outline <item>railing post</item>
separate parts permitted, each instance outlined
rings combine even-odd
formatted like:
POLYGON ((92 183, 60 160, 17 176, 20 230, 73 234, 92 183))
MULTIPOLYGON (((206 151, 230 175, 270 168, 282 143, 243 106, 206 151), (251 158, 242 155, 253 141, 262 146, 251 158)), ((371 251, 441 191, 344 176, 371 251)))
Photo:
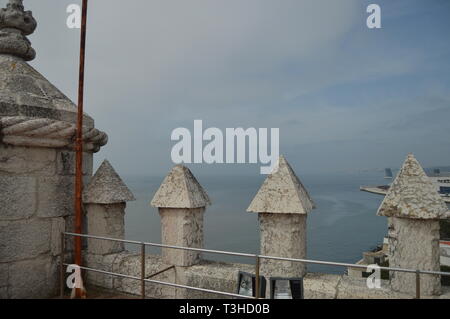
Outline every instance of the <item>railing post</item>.
POLYGON ((145 299, 145 247, 146 249, 145 243, 142 243, 141 246, 141 298, 144 299, 145 299))
POLYGON ((420 271, 418 270, 416 270, 416 299, 420 299, 421 292, 420 291, 420 271))
POLYGON ((64 232, 61 232, 61 239, 60 264, 60 298, 62 299, 64 296, 64 269, 65 249, 65 237, 64 232))
POLYGON ((260 258, 257 254, 256 256, 255 273, 255 294, 256 299, 259 299, 260 297, 260 258))

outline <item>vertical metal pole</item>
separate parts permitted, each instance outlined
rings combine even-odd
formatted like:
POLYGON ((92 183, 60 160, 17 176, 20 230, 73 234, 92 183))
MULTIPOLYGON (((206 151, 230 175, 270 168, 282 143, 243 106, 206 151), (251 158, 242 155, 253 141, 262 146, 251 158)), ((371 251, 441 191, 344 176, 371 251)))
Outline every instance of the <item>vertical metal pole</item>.
MULTIPOLYGON (((83 121, 83 110, 84 88, 85 51, 86 43, 87 10, 88 0, 83 0, 82 5, 82 20, 81 25, 80 48, 79 75, 78 98, 77 123, 75 146, 76 158, 75 190, 75 233, 82 233, 82 169, 83 147, 83 139, 82 135, 83 121)), ((82 256, 81 252, 82 248, 82 238, 76 235, 74 239, 75 251, 75 264, 82 267, 82 256)), ((81 290, 77 288, 76 293, 77 298, 81 297, 81 290)))
POLYGON ((259 299, 260 297, 260 258, 257 254, 256 256, 255 273, 255 294, 256 299, 259 299))
POLYGON ((63 232, 61 234, 61 243, 60 262, 60 298, 62 299, 64 296, 64 280, 65 278, 64 274, 64 270, 65 250, 65 236, 63 232))
POLYGON ((420 295, 421 295, 420 288, 420 272, 418 269, 416 272, 416 299, 420 299, 421 298, 420 295))
POLYGON ((142 243, 141 246, 141 298, 144 299, 145 299, 145 249, 146 247, 144 243, 142 243))

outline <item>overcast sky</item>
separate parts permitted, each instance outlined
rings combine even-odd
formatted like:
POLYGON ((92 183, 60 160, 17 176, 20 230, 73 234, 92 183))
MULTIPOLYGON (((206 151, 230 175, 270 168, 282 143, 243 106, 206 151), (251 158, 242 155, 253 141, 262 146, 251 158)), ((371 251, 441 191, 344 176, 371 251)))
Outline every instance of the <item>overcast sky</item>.
MULTIPOLYGON (((194 119, 203 119, 204 126, 224 129, 228 127, 280 127, 280 150, 299 173, 341 171, 390 167, 398 167, 409 152, 413 152, 424 166, 450 165, 450 0, 339 0, 188 0, 90 0, 88 28, 85 111, 96 120, 96 127, 107 132, 110 138, 109 143, 96 156, 96 167, 103 158, 108 158, 122 175, 165 175, 171 166, 170 151, 174 143, 170 139, 171 131, 178 127, 193 128, 194 119), (371 3, 378 3, 382 9, 382 29, 368 29, 366 7, 371 3)), ((66 7, 77 0, 24 0, 26 8, 33 11, 39 27, 30 38, 38 56, 31 64, 75 102, 76 98, 78 63, 79 30, 66 28, 66 7)), ((259 165, 191 165, 197 173, 259 174, 259 165)), ((0 0, 3 7, 7 0, 0 0)))

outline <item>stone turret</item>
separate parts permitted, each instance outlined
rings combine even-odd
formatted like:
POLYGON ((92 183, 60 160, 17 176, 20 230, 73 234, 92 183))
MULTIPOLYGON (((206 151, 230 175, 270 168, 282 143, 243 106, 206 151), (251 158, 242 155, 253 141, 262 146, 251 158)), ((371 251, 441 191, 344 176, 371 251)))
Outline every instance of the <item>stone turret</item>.
MULTIPOLYGON (((177 165, 171 170, 154 196, 151 202, 151 205, 158 208, 161 218, 162 232, 162 243, 168 245, 199 248, 203 248, 204 235, 203 232, 203 216, 206 206, 210 204, 209 197, 188 168, 181 165, 177 165)), ((200 259, 200 254, 196 252, 175 249, 163 248, 162 251, 163 261, 168 264, 180 266, 190 266, 196 263, 200 259)))
MULTIPOLYGON (((30 11, 25 11, 21 0, 10 0, 5 9, 0 9, 0 298, 51 297, 57 292, 57 256, 60 251, 60 233, 65 230, 73 231, 73 220, 75 157, 73 149, 77 107, 62 93, 43 76, 26 62, 34 59, 35 53, 26 36, 32 34, 36 27, 36 23, 30 11)), ((92 173, 92 157, 107 141, 107 135, 94 128, 94 120, 85 114, 84 133, 85 142, 84 165, 84 178, 87 183, 92 173)), ((73 239, 69 237, 66 247, 70 248, 73 239)))
POLYGON ((37 26, 37 23, 34 18, 31 11, 24 11, 23 0, 10 0, 6 8, 0 9, 0 54, 8 54, 20 57, 26 61, 34 60, 36 54, 34 49, 31 47, 31 43, 26 37, 34 32, 37 26))
MULTIPOLYGON (((121 179, 109 162, 106 159, 101 165, 86 188, 83 194, 83 201, 86 207, 87 221, 87 229, 89 234, 99 236, 124 239, 125 229, 124 217, 125 213, 126 202, 135 200, 134 196, 121 179)), ((124 251, 124 244, 119 242, 107 241, 92 239, 88 239, 88 251, 92 254, 105 255, 124 251)))
MULTIPOLYGON (((389 218, 389 263, 390 267, 436 271, 440 271, 439 230, 439 219, 450 218, 447 206, 440 196, 420 165, 413 155, 409 154, 396 178, 390 188, 378 211, 378 216, 385 216, 389 218)), ((415 275, 401 272, 390 272, 390 280, 392 289, 396 291, 415 294, 415 275)), ((421 275, 421 293, 427 295, 438 295, 441 291, 440 277, 432 275, 421 275)))
MULTIPOLYGON (((260 254, 279 257, 298 258, 306 258, 306 221, 307 215, 315 206, 307 191, 292 169, 289 164, 283 156, 281 156, 274 170, 266 179, 246 211, 258 213, 258 217, 260 226, 260 254)), ((306 273, 306 265, 299 263, 262 259, 261 262, 261 274, 268 277, 303 277, 306 273)))

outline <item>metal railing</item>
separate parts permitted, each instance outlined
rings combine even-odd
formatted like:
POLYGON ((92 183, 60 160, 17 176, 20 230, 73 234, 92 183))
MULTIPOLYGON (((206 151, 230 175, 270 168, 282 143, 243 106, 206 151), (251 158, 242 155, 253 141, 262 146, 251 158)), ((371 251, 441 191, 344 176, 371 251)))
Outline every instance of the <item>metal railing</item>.
MULTIPOLYGON (((363 265, 315 260, 268 256, 256 254, 232 252, 199 248, 185 247, 121 239, 99 236, 66 232, 61 232, 60 276, 60 296, 63 297, 64 293, 64 266, 71 265, 64 262, 65 256, 65 237, 69 236, 111 241, 131 244, 140 245, 141 249, 141 273, 139 277, 90 268, 83 266, 79 266, 80 269, 104 274, 128 279, 139 280, 141 283, 141 298, 145 299, 145 287, 147 282, 151 283, 192 290, 232 297, 247 299, 260 299, 260 259, 266 259, 283 261, 298 262, 308 264, 312 264, 355 268, 367 270, 367 265, 363 265), (164 248, 175 249, 207 253, 254 258, 255 260, 255 297, 220 291, 184 285, 160 281, 146 278, 145 270, 146 246, 164 248)), ((450 276, 450 272, 433 271, 379 266, 378 269, 383 270, 410 273, 415 274, 416 298, 420 299, 421 294, 420 289, 420 275, 425 274, 446 276, 450 276)), ((153 273, 151 277, 156 276, 153 273)))

